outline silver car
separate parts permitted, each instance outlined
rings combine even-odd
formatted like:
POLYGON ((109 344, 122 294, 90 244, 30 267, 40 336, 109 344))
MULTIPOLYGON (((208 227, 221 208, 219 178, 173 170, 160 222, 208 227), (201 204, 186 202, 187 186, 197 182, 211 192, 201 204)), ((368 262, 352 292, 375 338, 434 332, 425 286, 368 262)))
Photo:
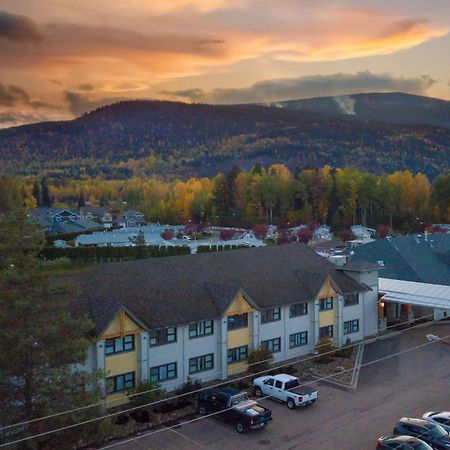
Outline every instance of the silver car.
POLYGON ((434 423, 438 424, 443 427, 446 431, 450 433, 450 411, 443 411, 441 412, 428 412, 423 415, 423 419, 427 420, 434 423))

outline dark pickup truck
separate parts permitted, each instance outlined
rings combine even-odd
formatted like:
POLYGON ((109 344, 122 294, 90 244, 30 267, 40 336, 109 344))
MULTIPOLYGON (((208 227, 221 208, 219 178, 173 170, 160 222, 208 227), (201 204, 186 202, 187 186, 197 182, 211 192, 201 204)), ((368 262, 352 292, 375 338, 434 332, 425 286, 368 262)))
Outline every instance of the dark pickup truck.
POLYGON ((272 420, 272 414, 271 410, 260 405, 255 401, 249 399, 246 393, 233 388, 220 388, 216 389, 212 389, 202 392, 199 396, 199 413, 203 415, 212 413, 226 421, 234 424, 239 434, 249 429, 261 429, 265 427, 268 422, 272 420))

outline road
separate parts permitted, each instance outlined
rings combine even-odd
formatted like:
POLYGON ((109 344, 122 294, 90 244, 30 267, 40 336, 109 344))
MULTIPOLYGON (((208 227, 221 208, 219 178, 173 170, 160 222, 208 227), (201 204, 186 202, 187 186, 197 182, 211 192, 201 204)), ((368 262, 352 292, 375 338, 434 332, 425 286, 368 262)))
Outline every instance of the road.
MULTIPOLYGON (((121 450, 141 449, 152 450, 212 449, 217 450, 233 449, 260 450, 357 450, 374 449, 378 436, 389 434, 396 420, 403 416, 419 417, 428 410, 450 410, 450 346, 443 343, 434 343, 361 368, 358 387, 355 391, 347 391, 324 384, 318 384, 319 400, 314 406, 292 411, 285 406, 270 400, 262 400, 263 404, 272 408, 274 420, 266 429, 240 435, 235 432, 232 426, 214 418, 207 418, 173 429, 169 429, 114 447, 121 450)), ((450 323, 408 330, 398 335, 365 345, 363 365, 427 342, 425 336, 429 333, 441 336, 450 335, 450 323)))

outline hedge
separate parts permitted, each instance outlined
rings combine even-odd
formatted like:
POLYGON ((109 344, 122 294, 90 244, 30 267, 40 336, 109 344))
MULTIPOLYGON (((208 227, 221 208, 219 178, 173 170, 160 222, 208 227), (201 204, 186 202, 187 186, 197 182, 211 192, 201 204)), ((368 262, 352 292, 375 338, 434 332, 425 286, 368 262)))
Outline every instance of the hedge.
POLYGON ((225 245, 210 245, 212 246, 206 245, 198 246, 197 249, 197 253, 204 253, 221 251, 228 250, 246 248, 250 248, 249 246, 243 245, 233 245, 227 244, 225 245))
POLYGON ((190 249, 186 246, 152 246, 142 247, 136 246, 134 247, 83 247, 65 248, 45 247, 41 253, 41 257, 50 260, 63 257, 84 262, 95 262, 100 261, 104 262, 111 261, 120 261, 128 259, 136 259, 152 257, 161 257, 190 254, 190 249))

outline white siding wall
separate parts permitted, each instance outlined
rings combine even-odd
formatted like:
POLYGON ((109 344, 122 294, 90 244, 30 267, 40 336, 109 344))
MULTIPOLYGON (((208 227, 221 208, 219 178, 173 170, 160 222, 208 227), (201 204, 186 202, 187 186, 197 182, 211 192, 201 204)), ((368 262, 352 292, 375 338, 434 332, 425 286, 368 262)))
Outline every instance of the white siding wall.
POLYGON ((186 381, 189 376, 193 379, 199 378, 205 381, 220 378, 220 367, 221 367, 219 355, 220 325, 220 321, 214 321, 214 333, 210 335, 189 339, 189 325, 177 327, 177 342, 153 347, 148 347, 148 360, 142 359, 142 380, 149 379, 150 368, 166 364, 173 362, 177 362, 177 378, 160 383, 162 387, 168 390, 174 389, 186 381), (204 355, 210 353, 214 353, 214 367, 212 370, 189 375, 189 360, 190 358, 204 355))
POLYGON ((286 359, 294 358, 310 353, 314 352, 314 324, 313 320, 314 310, 314 302, 308 302, 308 314, 299 317, 289 318, 289 307, 285 307, 286 315, 286 335, 285 339, 286 345, 286 359), (308 343, 307 345, 289 349, 289 335, 296 333, 304 331, 308 331, 308 343))
POLYGON ((281 338, 281 349, 279 352, 273 353, 273 361, 276 362, 285 360, 285 356, 286 347, 284 337, 284 323, 286 316, 285 308, 281 308, 281 320, 276 321, 267 323, 261 323, 261 312, 259 315, 259 346, 262 341, 268 340, 270 339, 281 338))
POLYGON ((359 305, 345 306, 343 308, 343 318, 342 329, 344 322, 357 319, 359 320, 359 332, 353 333, 347 335, 343 334, 343 345, 345 345, 348 338, 353 342, 358 341, 363 339, 364 335, 364 330, 365 326, 364 321, 363 306, 363 302, 362 295, 360 292, 359 297, 359 305))

